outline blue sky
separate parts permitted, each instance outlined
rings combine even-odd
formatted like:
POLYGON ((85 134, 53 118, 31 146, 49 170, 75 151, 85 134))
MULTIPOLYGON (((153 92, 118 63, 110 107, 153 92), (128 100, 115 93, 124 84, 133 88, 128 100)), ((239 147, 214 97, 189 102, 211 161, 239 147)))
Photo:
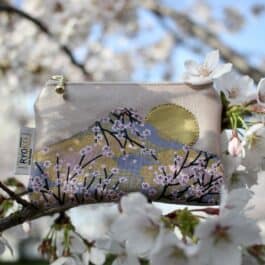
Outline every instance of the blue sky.
MULTIPOLYGON (((213 0, 207 0, 215 17, 221 19, 223 14, 222 11, 225 6, 231 6, 235 7, 247 18, 247 22, 239 32, 235 33, 222 32, 220 39, 229 46, 248 57, 250 62, 255 65, 260 64, 260 59, 265 57, 264 45, 265 41, 265 35, 264 31, 265 25, 265 13, 258 17, 254 17, 249 13, 250 7, 254 4, 265 4, 265 0, 242 0, 238 1, 224 0, 215 1, 213 0)), ((155 17, 141 8, 137 15, 140 22, 141 31, 132 39, 128 38, 119 34, 112 35, 104 39, 104 44, 112 49, 116 52, 130 52, 134 54, 137 48, 147 47, 161 39, 165 35, 165 31, 157 21, 155 17)), ((183 65, 184 61, 190 58, 197 60, 202 60, 202 56, 193 53, 188 49, 179 45, 173 52, 173 55, 170 61, 170 66, 167 62, 159 64, 151 68, 147 68, 147 66, 136 62, 136 69, 132 76, 133 81, 155 82, 163 80, 163 74, 168 66, 173 70, 173 80, 176 81, 184 70, 183 65)), ((195 1, 193 0, 159 0, 163 3, 177 10, 189 12, 190 8, 195 1)), ((99 26, 95 25, 92 30, 92 33, 90 37, 91 40, 96 40, 100 35, 101 30, 99 26)), ((82 59, 82 48, 76 53, 81 61, 82 59)), ((19 6, 24 0, 13 0, 13 2, 19 6)), ((196 42, 196 40, 191 40, 191 46, 192 42, 196 42)), ((205 52, 207 51, 207 45, 206 47, 205 52)), ((136 56, 138 55, 136 51, 136 56)))
MULTIPOLYGON (((258 17, 250 16, 250 9, 253 3, 263 3, 261 2, 254 2, 250 0, 242 0, 239 2, 232 2, 232 7, 236 7, 246 18, 246 22, 242 29, 235 33, 223 32, 219 37, 223 42, 241 54, 246 56, 253 65, 260 64, 260 58, 265 56, 264 48, 265 38, 264 30, 265 26, 265 14, 258 17)), ((165 33, 164 29, 163 29, 152 15, 144 10, 142 10, 138 13, 140 24, 142 29, 139 35, 132 41, 123 36, 117 35, 110 38, 106 41, 106 45, 110 46, 114 50, 118 52, 126 51, 130 51, 138 47, 145 47, 159 40, 165 33)), ((160 81, 163 77, 163 73, 165 69, 165 65, 161 64, 149 69, 142 65, 140 63, 132 78, 137 81, 160 81)), ((190 57, 201 61, 201 56, 193 53, 187 48, 179 46, 173 53, 173 56, 171 61, 172 65, 176 70, 173 76, 173 80, 177 80, 181 72, 183 72, 183 62, 190 57)), ((224 6, 231 6, 231 1, 227 0, 215 1, 208 1, 211 7, 214 17, 221 19, 223 15, 222 11, 224 6)), ((194 1, 190 0, 183 1, 171 0, 164 0, 163 2, 167 5, 178 10, 189 10, 194 1)))

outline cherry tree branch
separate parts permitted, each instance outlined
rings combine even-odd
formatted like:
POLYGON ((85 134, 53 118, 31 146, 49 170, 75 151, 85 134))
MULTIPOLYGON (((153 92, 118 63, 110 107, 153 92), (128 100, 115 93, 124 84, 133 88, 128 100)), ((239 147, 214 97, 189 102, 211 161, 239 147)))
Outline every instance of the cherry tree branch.
MULTIPOLYGON (((205 27, 195 22, 185 13, 180 12, 166 6, 148 2, 150 3, 145 7, 149 10, 162 21, 165 17, 169 17, 174 20, 179 27, 187 34, 191 37, 194 37, 211 47, 219 50, 221 56, 224 60, 232 63, 233 65, 240 73, 248 75, 257 83, 261 78, 265 76, 265 72, 260 70, 257 68, 248 64, 246 58, 239 53, 234 50, 226 45, 211 31, 205 27)), ((167 30, 171 32, 175 37, 178 42, 180 38, 176 33, 176 32, 169 27, 166 26, 166 23, 163 23, 163 27, 167 27, 167 30)))
POLYGON ((82 205, 82 203, 78 202, 67 203, 69 204, 59 205, 55 205, 49 208, 33 208, 31 204, 23 207, 22 209, 13 213, 6 217, 0 219, 0 233, 8 229, 18 225, 22 224, 26 221, 29 221, 37 219, 41 217, 52 215, 56 213, 60 213, 65 211, 71 208, 76 207, 82 205))
POLYGON ((14 192, 11 190, 5 185, 1 182, 0 183, 0 189, 1 189, 7 193, 11 199, 12 199, 18 203, 25 207, 31 207, 29 208, 35 207, 32 204, 22 198, 14 192))
POLYGON ((85 76, 88 80, 93 80, 93 78, 92 74, 88 72, 85 68, 85 66, 77 61, 69 47, 63 44, 59 43, 59 42, 54 35, 48 28, 45 24, 36 18, 29 14, 13 6, 6 4, 0 4, 0 12, 5 12, 9 14, 14 14, 19 16, 33 23, 40 31, 48 36, 54 41, 58 44, 61 50, 70 60, 72 64, 76 67, 81 70, 81 71, 85 76))

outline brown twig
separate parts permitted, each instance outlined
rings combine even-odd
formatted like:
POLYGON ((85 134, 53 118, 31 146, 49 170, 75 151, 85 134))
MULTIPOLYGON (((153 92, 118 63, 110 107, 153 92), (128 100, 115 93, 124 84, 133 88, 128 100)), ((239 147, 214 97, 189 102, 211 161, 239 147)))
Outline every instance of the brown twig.
POLYGON ((1 182, 0 183, 0 188, 6 192, 8 194, 10 198, 14 200, 18 203, 24 206, 24 207, 28 207, 32 208, 34 206, 31 203, 25 200, 18 195, 1 182))
POLYGON ((62 205, 55 205, 48 208, 43 208, 41 207, 37 208, 29 207, 27 206, 16 212, 11 214, 8 216, 1 219, 0 220, 0 233, 5 230, 23 223, 26 221, 37 219, 44 216, 48 216, 53 214, 62 212, 74 207, 76 207, 82 204, 75 201, 70 203, 62 205))
POLYGON ((73 65, 80 69, 83 74, 85 75, 88 80, 92 80, 93 78, 92 74, 88 72, 85 68, 85 66, 77 61, 69 47, 59 42, 54 35, 48 28, 45 24, 36 18, 29 14, 11 5, 5 4, 0 4, 0 12, 5 12, 9 14, 15 14, 31 22, 36 26, 37 26, 39 30, 47 35, 58 44, 63 53, 68 57, 73 65))
MULTIPOLYGON (((173 19, 176 23, 185 33, 191 37, 195 37, 207 45, 215 49, 219 49, 220 55, 224 60, 232 63, 235 69, 236 69, 241 73, 250 76, 257 84, 261 78, 265 76, 265 72, 258 69, 248 64, 246 58, 231 48, 227 46, 218 38, 216 34, 205 27, 195 22, 185 13, 177 11, 175 9, 167 7, 163 5, 153 3, 150 1, 145 7, 152 12, 155 16, 163 21, 167 17, 173 19)), ((175 38, 179 42, 180 38, 172 28, 168 27, 166 23, 162 23, 162 26, 168 30, 175 38)))

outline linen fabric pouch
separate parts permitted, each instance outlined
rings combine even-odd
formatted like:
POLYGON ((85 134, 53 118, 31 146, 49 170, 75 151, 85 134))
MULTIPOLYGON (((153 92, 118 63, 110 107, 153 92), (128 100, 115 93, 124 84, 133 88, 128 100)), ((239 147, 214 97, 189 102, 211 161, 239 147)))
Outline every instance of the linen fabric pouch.
POLYGON ((130 83, 75 83, 65 82, 61 76, 55 76, 52 80, 48 81, 39 96, 35 104, 35 117, 36 121, 35 144, 32 169, 29 185, 32 201, 37 205, 47 207, 54 204, 108 202, 114 202, 119 200, 121 196, 127 193, 139 191, 143 193, 152 201, 187 204, 218 204, 220 188, 224 181, 223 169, 219 157, 220 145, 221 105, 219 97, 211 85, 199 86, 192 86, 181 83, 142 84, 130 83))

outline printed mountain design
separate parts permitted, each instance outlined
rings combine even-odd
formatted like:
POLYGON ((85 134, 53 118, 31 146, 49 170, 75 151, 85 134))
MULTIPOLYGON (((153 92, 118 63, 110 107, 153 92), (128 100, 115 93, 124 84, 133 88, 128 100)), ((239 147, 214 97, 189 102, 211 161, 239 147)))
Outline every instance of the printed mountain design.
POLYGON ((35 204, 47 207, 53 204, 78 203, 115 202, 128 192, 141 191, 152 201, 162 201, 171 203, 194 204, 218 204, 220 188, 224 180, 223 169, 220 161, 216 155, 191 148, 190 145, 196 142, 199 135, 199 127, 194 115, 182 107, 172 104, 163 104, 151 110, 145 119, 134 110, 130 108, 119 108, 109 113, 109 115, 97 121, 87 130, 61 142, 45 147, 41 151, 34 153, 34 164, 29 185, 32 200, 35 204))

